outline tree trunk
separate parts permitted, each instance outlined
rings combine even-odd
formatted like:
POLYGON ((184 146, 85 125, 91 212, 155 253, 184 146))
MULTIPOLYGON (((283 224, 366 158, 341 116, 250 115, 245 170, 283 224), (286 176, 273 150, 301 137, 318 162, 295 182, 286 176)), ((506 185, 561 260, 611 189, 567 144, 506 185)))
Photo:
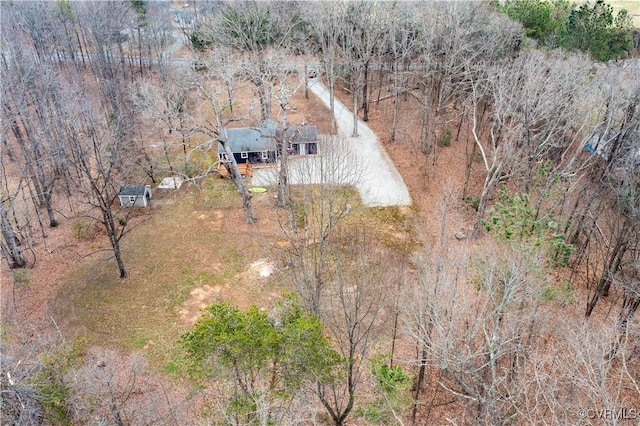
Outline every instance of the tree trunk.
MULTIPOLYGON (((263 121, 271 118, 271 97, 272 93, 269 81, 265 81, 262 75, 251 80, 256 87, 258 92, 261 109, 261 117, 263 121)), ((262 65, 260 68, 262 69, 262 65)))
POLYGON ((305 60, 304 69, 304 93, 305 99, 309 100, 309 85, 308 70, 308 66, 305 60))
POLYGON ((465 151, 467 155, 466 157, 465 178, 462 195, 464 198, 467 194, 468 186, 475 156, 477 147, 475 143, 472 143, 471 153, 469 150, 469 142, 470 140, 468 127, 467 129, 467 137, 465 145, 465 151))
POLYGON ((118 266, 120 278, 122 279, 126 278, 127 273, 125 267, 124 263, 122 259, 121 251, 119 246, 119 242, 117 239, 113 245, 113 249, 116 260, 118 266))
POLYGON ((368 95, 369 61, 365 62, 364 70, 363 93, 363 121, 367 122, 368 120, 369 100, 368 95))
POLYGON ((224 148, 229 162, 227 165, 230 169, 230 173, 236 186, 238 192, 242 197, 243 207, 245 211, 247 223, 252 224, 257 220, 254 213, 251 200, 252 196, 248 191, 244 184, 233 153, 225 140, 218 140, 224 148))
POLYGON ((99 196, 100 200, 100 206, 103 216, 103 223, 111 244, 117 264, 119 270, 119 274, 121 279, 125 278, 127 274, 123 260, 119 243, 123 233, 118 231, 114 217, 112 213, 110 204, 103 197, 99 196))
POLYGON ((329 71, 327 76, 329 87, 330 112, 331 118, 331 126, 330 133, 333 135, 337 134, 337 129, 335 115, 335 90, 334 92, 335 79, 333 67, 333 61, 329 66, 329 71))
POLYGON ((44 196, 45 203, 45 207, 47 211, 49 222, 49 226, 53 228, 58 226, 60 224, 59 223, 55 217, 52 205, 52 201, 51 190, 52 189, 48 188, 45 193, 44 196))
POLYGON ((277 207, 286 207, 288 199, 287 195, 288 181, 288 151, 287 126, 286 110, 283 106, 282 110, 283 112, 283 118, 282 135, 281 140, 277 142, 280 147, 280 165, 278 183, 278 192, 277 207))
MULTIPOLYGON (((36 194, 38 198, 38 205, 40 206, 44 205, 43 192, 40 185, 40 182, 34 169, 31 159, 30 147, 25 139, 29 139, 29 136, 25 137, 23 136, 22 129, 18 123, 18 119, 15 117, 10 117, 10 124, 11 130, 19 145, 24 159, 24 166, 30 177, 35 189, 36 194)), ((11 108, 8 103, 4 105, 8 113, 12 112, 11 108)), ((25 123, 24 119, 20 117, 23 124, 25 123)))
POLYGON ((57 226, 58 222, 55 217, 52 206, 52 199, 51 195, 53 186, 55 181, 55 176, 51 176, 51 181, 47 183, 47 178, 44 169, 44 160, 40 152, 38 145, 35 141, 31 141, 31 150, 35 157, 35 161, 37 168, 37 179, 39 182, 39 186, 41 193, 38 197, 41 201, 40 207, 45 207, 48 214, 50 225, 52 228, 57 226))
POLYGON ((352 357, 348 362, 347 373, 347 385, 348 401, 344 409, 340 410, 339 406, 332 406, 331 402, 326 398, 325 393, 324 385, 318 383, 318 396, 321 402, 328 412, 335 426, 343 426, 346 419, 352 410, 355 401, 354 361, 352 357))
POLYGON ((353 100, 353 130, 352 137, 359 137, 358 130, 358 107, 359 77, 359 72, 356 71, 354 77, 353 100))
POLYGON ((393 114, 391 130, 390 139, 391 143, 395 141, 396 130, 397 126, 397 119, 399 104, 398 106, 399 100, 399 95, 398 68, 398 64, 396 59, 393 66, 394 79, 393 77, 394 82, 394 86, 393 88, 394 92, 393 101, 393 114))
POLYGON ((420 145, 422 153, 426 155, 430 154, 431 148, 427 132, 428 131, 429 117, 429 102, 427 90, 425 88, 425 95, 423 107, 423 113, 421 127, 421 134, 420 145))
POLYGON ((597 303, 601 297, 607 297, 609 292, 610 286, 614 278, 619 271, 622 260, 627 251, 628 246, 624 238, 620 238, 610 255, 606 265, 602 272, 594 293, 591 299, 588 303, 585 315, 587 318, 591 315, 597 303))
POLYGON ((496 167, 492 167, 487 173, 487 176, 483 187, 483 191, 480 197, 475 224, 471 236, 474 237, 478 237, 482 228, 482 224, 488 203, 488 199, 497 181, 497 176, 499 175, 499 171, 496 167))
POLYGON ((137 28, 138 40, 139 61, 140 75, 141 79, 143 76, 143 71, 142 52, 142 42, 140 36, 140 27, 138 24, 137 28))
POLYGON ((12 268, 20 268, 25 267, 26 263, 19 245, 19 241, 2 205, 0 205, 0 228, 4 242, 2 245, 2 251, 9 261, 12 268))
POLYGON ((228 103, 229 110, 232 115, 233 113, 233 89, 232 82, 228 81, 225 82, 225 83, 227 91, 228 103))
POLYGON ((426 368, 426 361, 427 353, 425 348, 422 348, 421 361, 415 388, 415 395, 413 407, 412 412, 412 423, 414 424, 416 423, 417 409, 418 409, 420 392, 423 384, 426 368))
POLYGON ((83 65, 86 65, 85 58, 86 55, 85 54, 83 50, 83 46, 80 39, 80 36, 77 30, 75 30, 75 33, 78 44, 80 55, 83 65))

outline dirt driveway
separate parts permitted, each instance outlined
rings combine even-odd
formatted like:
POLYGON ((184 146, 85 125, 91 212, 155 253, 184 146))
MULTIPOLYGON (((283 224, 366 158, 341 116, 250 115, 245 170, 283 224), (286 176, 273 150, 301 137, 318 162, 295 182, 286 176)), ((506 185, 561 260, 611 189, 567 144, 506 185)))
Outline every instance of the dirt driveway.
MULTIPOLYGON (((401 176, 381 144, 379 138, 365 123, 360 120, 358 126, 359 137, 351 137, 353 130, 353 113, 343 104, 335 98, 335 115, 339 133, 346 143, 347 156, 354 159, 353 169, 357 169, 357 173, 352 173, 348 170, 340 172, 337 176, 333 176, 330 183, 342 183, 353 184, 359 192, 364 205, 369 207, 403 205, 410 205, 412 201, 407 188, 401 176)), ((327 168, 319 165, 325 161, 317 156, 294 158, 290 163, 290 173, 289 180, 291 184, 308 184, 321 183, 322 174, 319 170, 327 168)), ((258 186, 265 186, 277 184, 277 170, 273 168, 255 168, 251 185, 258 186)), ((312 79, 309 88, 325 105, 329 106, 329 90, 317 79, 312 79)))

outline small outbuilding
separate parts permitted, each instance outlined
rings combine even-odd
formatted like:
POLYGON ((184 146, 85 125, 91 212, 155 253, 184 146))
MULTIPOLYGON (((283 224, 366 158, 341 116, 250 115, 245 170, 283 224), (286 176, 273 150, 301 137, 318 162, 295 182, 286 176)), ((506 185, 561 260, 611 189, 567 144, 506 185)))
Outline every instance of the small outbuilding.
POLYGON ((122 185, 118 195, 121 206, 126 207, 146 207, 149 205, 151 197, 151 185, 141 185, 122 185))

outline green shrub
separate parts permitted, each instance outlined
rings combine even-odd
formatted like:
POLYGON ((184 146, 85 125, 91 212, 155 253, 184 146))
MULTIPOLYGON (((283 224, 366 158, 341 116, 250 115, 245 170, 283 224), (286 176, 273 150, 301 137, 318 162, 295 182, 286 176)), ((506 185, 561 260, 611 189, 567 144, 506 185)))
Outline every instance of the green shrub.
POLYGON ((331 382, 344 361, 332 347, 324 332, 324 326, 319 319, 299 305, 294 295, 287 295, 275 306, 273 317, 255 305, 243 311, 227 302, 216 302, 202 311, 202 316, 191 331, 183 335, 182 339, 191 376, 198 382, 209 379, 220 380, 226 375, 234 390, 227 404, 227 418, 240 417, 243 424, 257 424, 258 416, 255 405, 256 397, 252 388, 243 386, 247 377, 270 384, 261 397, 287 400, 293 395, 319 380, 325 383, 331 382))
POLYGON ((506 0, 502 2, 494 0, 494 3, 500 11, 523 24, 527 36, 536 39, 542 46, 550 48, 564 47, 568 50, 579 50, 590 53, 595 60, 602 61, 627 57, 633 50, 633 24, 631 15, 624 8, 615 14, 612 6, 603 0, 597 0, 593 2, 578 2, 583 4, 578 7, 573 3, 562 0, 549 1, 545 0, 506 0))
POLYGON ((477 212, 479 207, 480 198, 481 197, 473 195, 475 196, 466 196, 462 198, 463 203, 470 208, 477 212))
POLYGON ((195 71, 200 72, 204 72, 208 71, 208 67, 206 63, 206 62, 199 60, 195 60, 193 63, 193 67, 195 71))
POLYGON ((563 285, 559 286, 550 285, 544 288, 542 296, 542 299, 547 302, 559 302, 565 304, 573 304, 578 303, 573 293, 574 289, 569 283, 564 283, 563 285))
POLYGON ((487 218, 482 222, 486 231, 501 239, 508 240, 527 240, 535 246, 545 248, 554 265, 563 267, 567 265, 570 257, 574 250, 574 246, 565 241, 565 235, 558 230, 562 228, 562 224, 555 220, 546 218, 542 215, 538 215, 530 205, 530 199, 528 194, 516 195, 510 195, 504 187, 499 193, 499 200, 494 207, 488 211, 487 218))
POLYGON ((12 270, 12 274, 15 284, 19 287, 23 286, 27 286, 31 283, 30 279, 29 270, 25 268, 18 268, 12 270))
POLYGON ((64 425, 71 424, 71 411, 69 405, 69 399, 72 395, 72 391, 67 382, 67 375, 72 369, 77 368, 88 347, 88 342, 84 339, 80 338, 75 340, 69 347, 55 352, 42 358, 42 367, 36 374, 34 378, 35 384, 38 388, 38 399, 43 409, 45 418, 49 424, 60 425, 64 425))
POLYGON ((388 366, 389 355, 382 355, 371 359, 370 370, 377 388, 384 396, 365 405, 357 410, 356 414, 365 419, 368 423, 389 424, 395 424, 393 413, 401 413, 411 405, 411 398, 407 391, 411 383, 411 379, 401 366, 388 366))
POLYGON ((409 382, 409 378, 403 368, 397 365, 392 367, 388 366, 385 359, 381 357, 372 359, 372 373, 379 388, 389 397, 397 397, 398 393, 407 388, 409 382))
POLYGON ((75 238, 82 241, 90 241, 94 240, 97 234, 97 231, 93 224, 88 222, 84 220, 79 219, 72 223, 72 233, 75 238))
MULTIPOLYGON (((195 28, 190 37, 190 40, 194 49, 201 51, 208 47, 213 41, 210 36, 208 36, 205 32, 198 28, 195 28)), ((200 70, 195 69, 198 71, 200 70)))
POLYGON ((452 138, 452 131, 450 127, 446 126, 442 132, 438 135, 437 140, 437 145, 440 147, 446 147, 450 146, 452 138))

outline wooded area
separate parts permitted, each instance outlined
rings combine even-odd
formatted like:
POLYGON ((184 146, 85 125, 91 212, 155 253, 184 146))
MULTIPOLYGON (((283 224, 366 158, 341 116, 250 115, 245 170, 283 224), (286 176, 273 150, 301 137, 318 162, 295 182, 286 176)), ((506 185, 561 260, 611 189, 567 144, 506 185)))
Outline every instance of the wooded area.
MULTIPOLYGON (((143 355, 128 350, 126 357, 66 334, 52 314, 49 329, 32 331, 33 324, 17 324, 2 305, 1 420, 10 424, 418 424, 576 424, 585 419, 602 425, 640 420, 640 196, 640 76, 638 34, 627 11, 617 13, 603 0, 577 5, 564 0, 524 0, 448 2, 337 1, 333 2, 83 1, 1 2, 2 103, 0 219, 3 299, 15 301, 20 277, 38 264, 50 263, 49 234, 66 223, 79 240, 88 232, 106 240, 90 244, 92 252, 110 252, 109 265, 127 286, 129 259, 122 249, 123 241, 160 211, 122 207, 117 200, 121 185, 159 182, 168 175, 181 177, 198 197, 219 174, 230 178, 247 222, 257 234, 261 218, 249 189, 250 165, 237 164, 227 142, 227 129, 273 121, 284 130, 278 135, 279 169, 272 225, 280 246, 264 238, 264 247, 276 246, 283 266, 278 279, 286 294, 274 303, 262 295, 246 310, 222 299, 207 307, 193 327, 174 342, 179 349, 180 374, 148 365, 143 355), (385 123, 381 138, 388 147, 414 151, 424 182, 409 188, 414 197, 427 186, 441 188, 435 223, 425 224, 420 208, 367 209, 351 189, 363 175, 358 162, 345 147, 347 136, 359 137, 359 121, 385 123), (291 121, 296 92, 309 98, 310 70, 330 89, 330 128, 317 161, 320 183, 308 176, 308 185, 289 184, 287 127, 305 124, 291 121), (442 171, 444 150, 456 150, 466 166, 446 173, 463 177, 460 189, 434 179, 442 171), (339 135, 333 108, 338 97, 354 111, 353 134, 339 135), (448 239, 452 212, 466 216, 465 230, 448 239), (218 164, 218 143, 226 150, 229 163, 218 164), (601 410, 621 410, 608 417, 601 410)), ((222 240, 234 240, 234 229, 218 229, 222 240)))

